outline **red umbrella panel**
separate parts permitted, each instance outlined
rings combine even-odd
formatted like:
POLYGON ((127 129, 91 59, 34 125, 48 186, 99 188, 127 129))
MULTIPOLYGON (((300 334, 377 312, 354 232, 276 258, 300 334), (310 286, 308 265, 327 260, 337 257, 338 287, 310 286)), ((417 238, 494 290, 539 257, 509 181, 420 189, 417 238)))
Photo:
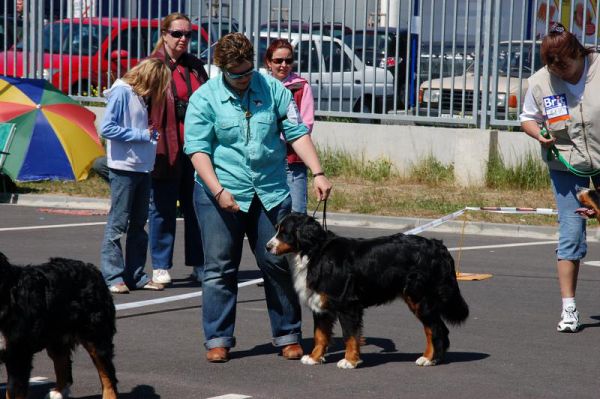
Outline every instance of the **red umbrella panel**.
POLYGON ((81 180, 85 179, 94 160, 105 153, 94 125, 95 114, 61 92, 44 79, 24 79, 1 76, 0 81, 0 122, 12 123, 16 125, 16 131, 9 149, 2 171, 15 181, 58 180, 81 180))

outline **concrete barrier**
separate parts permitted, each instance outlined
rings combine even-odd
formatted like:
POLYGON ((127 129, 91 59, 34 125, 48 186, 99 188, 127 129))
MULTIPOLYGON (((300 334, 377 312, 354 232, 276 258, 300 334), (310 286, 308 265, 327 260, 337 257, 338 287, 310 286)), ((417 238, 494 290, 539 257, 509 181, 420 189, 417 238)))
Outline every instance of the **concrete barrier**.
MULTIPOLYGON (((382 158, 390 160, 400 173, 408 172, 413 165, 431 155, 445 165, 453 164, 456 182, 463 186, 478 186, 484 184, 487 164, 491 154, 497 151, 507 166, 511 166, 523 159, 528 153, 541 154, 538 143, 521 132, 491 130, 467 129, 404 125, 376 125, 353 123, 330 122, 316 121, 313 130, 313 140, 321 149, 341 150, 358 157, 363 157, 367 160, 376 160, 382 158)), ((89 107, 97 116, 96 122, 98 127, 104 113, 104 107, 89 107)))

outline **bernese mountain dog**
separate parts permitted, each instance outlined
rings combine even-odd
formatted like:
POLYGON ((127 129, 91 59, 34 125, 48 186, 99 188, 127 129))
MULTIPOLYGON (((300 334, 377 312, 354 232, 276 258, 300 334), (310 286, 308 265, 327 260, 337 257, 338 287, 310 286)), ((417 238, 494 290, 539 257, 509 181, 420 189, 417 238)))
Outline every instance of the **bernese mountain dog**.
POLYGON ((423 324, 426 338, 426 348, 422 356, 415 361, 418 366, 431 366, 441 362, 449 346, 449 332, 442 318, 453 324, 459 324, 467 319, 470 310, 460 292, 456 277, 453 258, 441 241, 413 235, 398 234, 370 239, 357 239, 342 237, 324 229, 314 218, 303 214, 292 213, 284 218, 276 227, 278 232, 267 244, 267 250, 276 255, 287 254, 294 281, 294 285, 299 297, 313 312, 314 324, 314 348, 311 354, 303 356, 301 360, 303 364, 311 365, 323 363, 325 354, 330 341, 334 324, 339 319, 345 342, 345 357, 337 363, 337 367, 345 369, 356 368, 360 363, 360 344, 364 308, 387 303, 399 297, 405 301, 410 309, 423 324))
POLYGON ((577 192, 577 198, 583 207, 576 210, 576 212, 582 216, 587 218, 594 217, 600 222, 600 194, 596 190, 590 189, 582 189, 577 192))
POLYGON ((0 362, 6 365, 8 379, 6 390, 6 399, 26 399, 34 354, 45 348, 53 362, 56 375, 56 386, 48 393, 47 398, 58 399, 67 397, 72 383, 72 352, 79 343, 86 349, 99 373, 103 399, 117 399, 115 368, 112 361, 114 352, 113 339, 115 332, 115 309, 112 297, 98 269, 93 265, 70 259, 52 258, 46 263, 35 266, 17 266, 10 264, 6 256, 0 252, 0 340, 5 342, 0 349, 0 362))

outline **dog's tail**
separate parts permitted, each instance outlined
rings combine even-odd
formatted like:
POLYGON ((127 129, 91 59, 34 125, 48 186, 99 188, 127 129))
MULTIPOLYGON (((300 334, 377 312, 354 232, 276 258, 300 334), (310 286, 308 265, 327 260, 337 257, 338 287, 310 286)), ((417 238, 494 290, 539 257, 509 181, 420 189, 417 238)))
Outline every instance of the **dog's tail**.
POLYGON ((465 321, 469 315, 469 308, 460 291, 456 276, 454 261, 451 255, 445 246, 440 242, 441 249, 440 260, 445 264, 441 269, 442 279, 438 285, 438 289, 441 300, 441 314, 449 323, 457 325, 465 321))

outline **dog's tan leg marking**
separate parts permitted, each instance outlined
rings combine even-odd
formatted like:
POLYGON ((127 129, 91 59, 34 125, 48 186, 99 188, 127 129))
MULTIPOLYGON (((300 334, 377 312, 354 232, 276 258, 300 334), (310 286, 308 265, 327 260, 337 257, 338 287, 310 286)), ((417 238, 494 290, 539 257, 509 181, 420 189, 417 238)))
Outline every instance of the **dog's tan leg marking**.
POLYGON ((70 353, 69 351, 61 353, 49 350, 47 350, 48 355, 53 361, 54 369, 56 377, 56 387, 52 389, 48 396, 49 397, 59 397, 61 398, 69 396, 69 388, 72 383, 72 377, 70 353))
POLYGON ((337 363, 337 368, 351 369, 355 368, 362 362, 360 358, 360 336, 351 336, 346 339, 346 343, 345 358, 341 360, 337 363))
POLYGON ((318 323, 315 324, 314 335, 314 347, 310 355, 304 355, 300 361, 304 364, 311 365, 320 364, 324 362, 327 349, 332 334, 333 324, 333 320, 328 318, 326 319, 318 319, 318 323))
POLYGON ((434 353, 434 349, 432 337, 432 331, 430 327, 424 326, 424 330, 426 338, 426 347, 424 352, 422 356, 418 360, 417 358, 416 364, 420 366, 432 366, 437 363, 433 360, 434 353))
MULTIPOLYGON (((424 328, 426 339, 426 347, 424 352, 422 356, 416 360, 416 364, 420 366, 432 366, 437 363, 433 360, 434 353, 434 349, 432 337, 432 331, 430 327, 424 326, 424 328)), ((415 315, 420 321, 419 312, 419 305, 414 303, 410 297, 405 297, 404 299, 407 304, 409 308, 415 315)))
POLYGON ((82 344, 85 348, 89 354, 94 364, 97 369, 102 387, 102 399, 117 399, 117 395, 115 387, 106 369, 106 365, 104 365, 102 361, 98 355, 95 348, 93 344, 87 342, 82 344))

